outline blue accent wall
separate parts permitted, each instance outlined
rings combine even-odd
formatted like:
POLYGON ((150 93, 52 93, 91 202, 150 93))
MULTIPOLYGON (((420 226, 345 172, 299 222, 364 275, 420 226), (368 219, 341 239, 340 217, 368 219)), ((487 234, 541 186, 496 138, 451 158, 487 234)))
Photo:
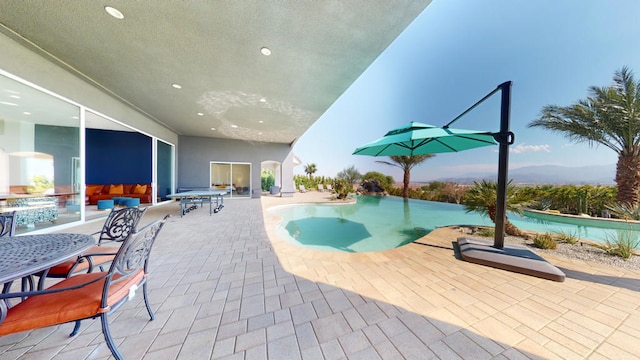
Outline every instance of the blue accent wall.
POLYGON ((86 129, 86 184, 117 184, 121 183, 128 184, 149 184, 152 180, 152 138, 136 132, 129 132, 93 129, 86 129))

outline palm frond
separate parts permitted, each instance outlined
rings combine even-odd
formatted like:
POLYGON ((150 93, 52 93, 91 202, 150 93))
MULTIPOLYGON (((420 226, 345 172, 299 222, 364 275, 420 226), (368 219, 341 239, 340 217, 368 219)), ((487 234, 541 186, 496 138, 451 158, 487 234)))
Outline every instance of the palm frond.
POLYGON ((615 72, 612 85, 603 87, 593 86, 589 88, 589 97, 579 100, 574 104, 567 106, 548 105, 543 107, 539 118, 529 123, 528 127, 539 127, 561 133, 570 140, 576 142, 586 143, 592 146, 597 144, 605 146, 621 154, 625 152, 631 152, 640 151, 640 82, 636 82, 632 73, 628 67, 624 67, 615 72))

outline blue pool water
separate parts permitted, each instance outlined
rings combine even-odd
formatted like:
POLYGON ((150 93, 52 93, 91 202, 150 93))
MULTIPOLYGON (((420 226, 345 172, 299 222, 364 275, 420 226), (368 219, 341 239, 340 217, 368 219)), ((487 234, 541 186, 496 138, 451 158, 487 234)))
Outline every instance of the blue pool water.
MULTIPOLYGON (((400 197, 359 196, 355 204, 309 204, 278 207, 270 210, 282 216, 283 220, 277 230, 279 237, 295 244, 314 249, 328 251, 359 252, 380 251, 398 247, 414 241, 436 228, 451 225, 477 225, 494 226, 491 220, 476 213, 466 213, 462 205, 410 199, 406 201, 400 197)), ((562 232, 586 239, 601 242, 615 234, 614 230, 547 222, 509 213, 508 220, 520 229, 547 232, 562 232)))

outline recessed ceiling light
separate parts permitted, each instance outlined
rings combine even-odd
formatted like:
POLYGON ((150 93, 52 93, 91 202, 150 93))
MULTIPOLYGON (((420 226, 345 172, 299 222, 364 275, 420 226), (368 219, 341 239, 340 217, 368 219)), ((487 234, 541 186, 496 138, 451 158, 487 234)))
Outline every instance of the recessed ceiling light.
POLYGON ((24 115, 31 115, 31 113, 29 112, 23 112, 24 115))
POLYGON ((267 102, 266 101, 266 99, 264 98, 260 98, 259 101, 263 103, 267 102))
POLYGON ((271 50, 269 48, 265 47, 264 47, 260 49, 260 51, 263 55, 267 56, 271 55, 271 50))
POLYGON ((172 87, 176 89, 182 89, 182 86, 176 83, 175 83, 171 85, 173 86, 172 87))
POLYGON ((238 128, 238 126, 234 124, 232 124, 231 127, 234 128, 238 128))
POLYGON ((262 135, 262 132, 260 132, 257 134, 262 135))
POLYGON ((117 9, 109 6, 105 6, 105 11, 113 17, 117 19, 123 19, 124 17, 124 15, 117 9))
POLYGON ((212 126, 211 130, 214 131, 217 129, 213 127, 212 126))
POLYGON ((259 123, 261 123, 261 124, 265 121, 260 120, 259 123))
POLYGON ((197 114, 198 116, 202 116, 205 115, 201 112, 198 112, 197 114))

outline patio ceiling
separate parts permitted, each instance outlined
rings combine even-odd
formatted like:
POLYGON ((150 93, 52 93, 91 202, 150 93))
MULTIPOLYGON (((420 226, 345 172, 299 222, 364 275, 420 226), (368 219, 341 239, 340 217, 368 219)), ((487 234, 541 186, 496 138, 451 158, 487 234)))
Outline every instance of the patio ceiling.
POLYGON ((261 142, 291 143, 301 136, 427 6, 431 0, 367 1, 332 0, 310 1, 291 0, 271 1, 129 1, 25 0, 0 2, 0 32, 24 44, 104 90, 181 135, 237 139, 261 142), (125 16, 120 21, 104 11, 107 5, 117 9, 125 16), (264 48, 271 50, 268 56, 260 51, 264 48), (180 84, 181 89, 174 88, 172 84, 180 84))

